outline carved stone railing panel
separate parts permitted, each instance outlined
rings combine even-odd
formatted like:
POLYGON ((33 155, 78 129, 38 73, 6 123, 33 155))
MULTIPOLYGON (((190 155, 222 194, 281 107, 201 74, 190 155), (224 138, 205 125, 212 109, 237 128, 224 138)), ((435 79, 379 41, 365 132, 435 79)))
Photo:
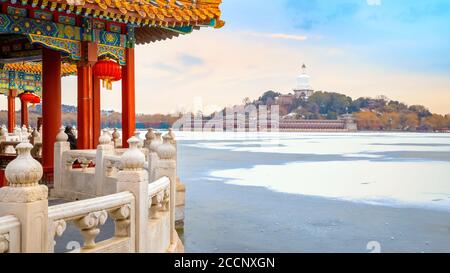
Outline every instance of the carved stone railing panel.
POLYGON ((7 253, 9 250, 9 239, 10 241, 9 233, 3 233, 5 234, 0 234, 0 253, 7 253))
POLYGON ((123 169, 120 159, 120 156, 114 155, 107 155, 105 156, 104 157, 104 165, 103 165, 105 169, 104 171, 104 175, 107 177, 114 177, 116 176, 118 171, 123 169))
POLYGON ((79 161, 82 171, 84 172, 89 168, 96 168, 94 167, 89 167, 91 166, 95 166, 96 160, 96 150, 70 150, 72 151, 68 151, 64 152, 63 159, 66 164, 66 169, 67 171, 72 170, 72 167, 75 161, 79 161))
MULTIPOLYGON (((100 226, 106 223, 108 215, 115 221, 115 237, 129 237, 134 241, 132 230, 134 218, 134 195, 128 192, 122 192, 116 194, 58 205, 49 207, 49 223, 51 228, 49 234, 50 240, 54 240, 55 236, 62 236, 68 222, 73 222, 80 232, 84 239, 84 245, 82 250, 95 251, 97 244, 94 239, 101 233, 100 226)), ((49 252, 53 252, 54 244, 49 245, 49 252)))
POLYGON ((5 216, 0 218, 0 253, 16 253, 20 252, 20 247, 21 249, 20 242, 21 244, 20 238, 21 234, 20 233, 20 223, 18 219, 14 216, 5 216))
POLYGON ((170 181, 166 176, 160 179, 149 184, 148 188, 149 204, 149 215, 151 219, 158 219, 160 215, 160 212, 164 212, 168 210, 169 206, 168 207, 170 196, 170 181))
POLYGON ((17 154, 16 150, 15 149, 16 146, 22 142, 19 141, 5 141, 0 143, 0 154, 17 154))
POLYGON ((99 225, 104 225, 107 219, 108 215, 107 211, 103 210, 102 211, 92 212, 85 216, 78 219, 74 221, 76 226, 79 228, 81 233, 84 238, 84 248, 92 249, 96 247, 95 239, 100 233, 99 225))
POLYGON ((130 204, 126 204, 115 210, 110 211, 110 213, 109 213, 111 217, 115 222, 115 236, 118 237, 130 237, 131 235, 130 229, 131 223, 131 206, 130 204))

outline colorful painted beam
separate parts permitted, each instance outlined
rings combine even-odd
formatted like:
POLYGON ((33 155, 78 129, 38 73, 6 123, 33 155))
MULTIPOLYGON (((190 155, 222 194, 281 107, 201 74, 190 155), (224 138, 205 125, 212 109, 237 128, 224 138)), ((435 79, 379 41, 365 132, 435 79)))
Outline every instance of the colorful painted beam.
POLYGON ((121 65, 125 65, 125 47, 135 45, 129 41, 135 38, 130 35, 131 31, 127 35, 96 29, 90 29, 69 25, 36 19, 25 18, 4 14, 0 14, 0 33, 9 34, 17 34, 26 35, 32 44, 36 44, 63 52, 73 60, 81 60, 81 42, 89 36, 89 40, 96 42, 100 45, 99 49, 98 56, 108 55, 116 59, 121 65), (86 32, 90 33, 87 36, 86 32))
MULTIPOLYGON (((7 95, 9 94, 9 90, 17 90, 17 96, 24 92, 32 92, 37 94, 41 96, 42 89, 41 85, 42 79, 42 67, 41 63, 15 63, 13 64, 7 64, 0 68, 0 94, 7 95)), ((76 75, 77 71, 76 65, 67 63, 61 66, 61 73, 63 77, 65 76, 76 75)))
MULTIPOLYGON (((39 29, 30 24, 27 29, 17 24, 11 33, 24 33, 29 28, 36 31, 28 34, 50 36, 55 38, 79 41, 78 36, 84 41, 93 41, 94 30, 98 30, 118 34, 123 34, 127 38, 126 47, 133 47, 134 43, 143 44, 167 38, 167 36, 173 37, 179 34, 186 34, 200 27, 211 27, 220 28, 224 26, 224 22, 220 19, 221 15, 220 6, 222 0, 153 0, 149 1, 107 0, 24 0, 20 1, 14 0, 0 0, 3 2, 0 13, 12 16, 16 18, 26 18, 38 20, 38 25, 42 23, 43 28, 39 29), (133 28, 154 28, 159 27, 161 32, 155 32, 152 37, 141 35, 135 39, 133 28), (47 24, 49 22, 56 23, 57 27, 47 24), (54 34, 56 28, 60 30, 54 34)), ((120 46, 115 44, 102 43, 111 46, 120 46)))

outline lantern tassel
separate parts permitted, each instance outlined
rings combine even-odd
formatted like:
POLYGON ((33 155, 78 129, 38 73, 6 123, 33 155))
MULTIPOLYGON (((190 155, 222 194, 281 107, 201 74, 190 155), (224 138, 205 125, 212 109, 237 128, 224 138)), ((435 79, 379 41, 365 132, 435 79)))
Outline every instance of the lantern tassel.
POLYGON ((111 80, 107 80, 106 87, 107 90, 112 90, 112 84, 111 80))

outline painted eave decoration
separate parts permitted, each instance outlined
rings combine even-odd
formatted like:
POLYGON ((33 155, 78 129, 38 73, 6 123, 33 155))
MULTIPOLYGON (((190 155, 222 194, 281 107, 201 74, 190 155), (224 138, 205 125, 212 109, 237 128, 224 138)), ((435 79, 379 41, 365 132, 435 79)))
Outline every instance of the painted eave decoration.
POLYGON ((136 28, 135 32, 137 44, 143 44, 175 37, 181 34, 186 34, 202 27, 209 27, 220 28, 224 26, 225 22, 220 19, 221 17, 220 5, 223 0, 59 0, 32 0, 37 6, 40 2, 41 8, 45 5, 52 10, 96 18, 134 25, 136 28))
MULTIPOLYGON (((33 93, 38 96, 41 96, 42 67, 41 63, 33 62, 19 62, 21 63, 0 64, 0 94, 4 95, 8 94, 9 90, 13 89, 17 90, 19 95, 26 92, 33 93)), ((69 63, 62 63, 61 68, 62 76, 76 75, 77 71, 76 65, 69 63)))
MULTIPOLYGON (((35 62, 24 62, 20 63, 15 63, 5 64, 1 70, 8 71, 24 72, 28 74, 41 74, 42 72, 42 67, 41 63, 35 62)), ((61 66, 61 74, 63 77, 67 76, 76 75, 77 73, 77 68, 75 64, 69 63, 62 63, 61 66)))

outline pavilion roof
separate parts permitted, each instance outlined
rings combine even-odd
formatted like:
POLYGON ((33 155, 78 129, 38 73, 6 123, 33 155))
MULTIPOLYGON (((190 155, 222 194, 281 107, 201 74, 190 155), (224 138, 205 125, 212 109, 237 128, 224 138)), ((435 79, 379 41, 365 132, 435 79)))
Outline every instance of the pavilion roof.
MULTIPOLYGON (((14 71, 25 72, 31 74, 41 74, 42 72, 42 67, 41 63, 35 62, 23 62, 21 63, 15 63, 5 64, 2 70, 7 71, 14 71)), ((61 66, 61 72, 63 77, 65 76, 76 75, 77 73, 77 68, 75 64, 69 63, 62 63, 61 66)))
POLYGON ((223 0, 48 0, 47 2, 50 7, 54 5, 61 9, 70 10, 77 13, 94 15, 98 17, 110 18, 122 22, 140 23, 147 25, 171 26, 175 24, 178 25, 201 25, 205 22, 215 19, 217 20, 215 27, 221 28, 225 23, 220 20, 221 12, 219 6, 223 0))
MULTIPOLYGON (((135 31, 137 44, 143 44, 168 39, 179 36, 183 31, 177 32, 169 28, 190 26, 193 30, 205 26, 220 28, 224 26, 225 22, 221 20, 221 14, 220 5, 223 0, 42 0, 42 5, 65 12, 92 16, 96 18, 101 18, 123 23, 136 23, 138 26, 135 31)), ((33 1, 31 0, 22 0, 25 1, 33 1)))

